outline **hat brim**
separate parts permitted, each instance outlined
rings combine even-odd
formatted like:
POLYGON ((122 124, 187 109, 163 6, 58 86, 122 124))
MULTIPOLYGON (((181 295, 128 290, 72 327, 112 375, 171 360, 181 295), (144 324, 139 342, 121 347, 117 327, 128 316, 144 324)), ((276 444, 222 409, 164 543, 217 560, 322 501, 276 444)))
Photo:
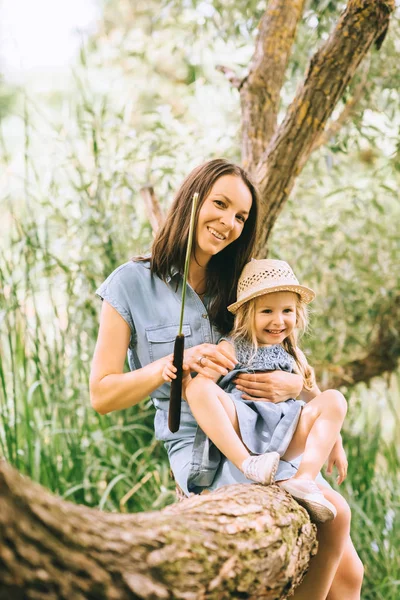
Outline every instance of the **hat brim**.
POLYGON ((282 285, 265 288, 260 290, 256 290, 242 298, 238 301, 232 304, 227 307, 231 313, 235 314, 240 307, 251 299, 264 295, 275 292, 282 291, 289 291, 297 293, 306 304, 307 304, 314 300, 316 295, 313 290, 304 286, 298 285, 293 285, 290 284, 286 285, 282 285))

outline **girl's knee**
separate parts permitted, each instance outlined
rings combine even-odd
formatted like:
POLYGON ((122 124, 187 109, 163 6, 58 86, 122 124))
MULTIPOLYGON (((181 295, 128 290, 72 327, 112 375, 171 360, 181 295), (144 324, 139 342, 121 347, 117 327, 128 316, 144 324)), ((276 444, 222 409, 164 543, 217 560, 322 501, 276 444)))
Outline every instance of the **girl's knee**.
POLYGON ((347 402, 343 394, 337 390, 329 389, 322 393, 328 396, 329 394, 329 409, 335 408, 340 414, 344 418, 347 412, 347 402))
POLYGON ((336 526, 341 526, 345 528, 350 528, 351 518, 351 510, 349 505, 343 497, 342 498, 338 493, 339 499, 336 504, 337 511, 337 515, 335 519, 336 526))
POLYGON ((351 516, 351 510, 349 505, 345 499, 338 493, 331 489, 327 490, 325 494, 329 501, 333 503, 337 510, 337 514, 334 520, 330 522, 331 530, 331 534, 340 539, 347 538, 350 532, 351 516))

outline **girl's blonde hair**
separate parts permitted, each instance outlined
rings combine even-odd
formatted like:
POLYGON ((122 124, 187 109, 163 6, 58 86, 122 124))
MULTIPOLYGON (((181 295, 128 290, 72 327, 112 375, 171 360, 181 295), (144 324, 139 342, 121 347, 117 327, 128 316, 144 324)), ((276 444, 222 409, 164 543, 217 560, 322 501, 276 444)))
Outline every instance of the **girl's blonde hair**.
MULTIPOLYGON (((308 363, 304 354, 297 344, 298 338, 306 332, 309 322, 307 305, 303 302, 298 294, 296 294, 296 326, 289 336, 282 343, 283 348, 294 358, 296 366, 296 372, 302 376, 305 390, 311 390, 315 384, 315 377, 314 370, 308 363)), ((238 309, 235 315, 234 327, 232 333, 233 340, 244 339, 250 343, 253 347, 253 352, 252 359, 258 348, 258 343, 255 331, 256 302, 258 298, 253 298, 243 304, 238 309)))

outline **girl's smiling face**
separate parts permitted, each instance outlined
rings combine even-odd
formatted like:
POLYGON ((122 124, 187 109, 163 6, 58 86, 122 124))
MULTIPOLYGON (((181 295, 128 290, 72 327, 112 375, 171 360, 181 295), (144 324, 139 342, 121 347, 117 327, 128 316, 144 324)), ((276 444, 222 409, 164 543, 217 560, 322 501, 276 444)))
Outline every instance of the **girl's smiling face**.
POLYGON ((259 345, 264 346, 282 343, 284 339, 288 337, 295 327, 297 318, 297 293, 288 291, 279 291, 266 294, 256 298, 255 315, 255 324, 254 322, 256 337, 259 345))
POLYGON ((213 255, 218 253, 240 236, 250 211, 252 203, 252 196, 250 190, 240 177, 233 175, 226 175, 217 179, 203 203, 198 215, 196 230, 194 255, 196 260, 200 265, 205 266, 213 255))

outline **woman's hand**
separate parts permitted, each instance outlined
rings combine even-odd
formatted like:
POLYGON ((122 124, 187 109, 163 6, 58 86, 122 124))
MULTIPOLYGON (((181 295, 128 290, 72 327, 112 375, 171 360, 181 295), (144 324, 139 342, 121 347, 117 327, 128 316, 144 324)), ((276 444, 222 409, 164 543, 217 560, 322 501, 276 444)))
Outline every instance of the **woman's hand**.
POLYGON ((348 463, 346 455, 340 438, 335 444, 328 458, 328 463, 326 471, 328 475, 332 474, 333 468, 335 465, 338 472, 337 481, 339 485, 344 481, 347 476, 348 463))
POLYGON ((268 372, 259 372, 252 374, 244 373, 240 373, 234 381, 238 389, 244 392, 242 398, 248 400, 253 400, 277 403, 288 400, 290 398, 296 398, 300 393, 303 387, 303 380, 300 375, 277 370, 268 372))
POLYGON ((204 343, 188 349, 184 350, 184 358, 183 367, 184 371, 193 371, 201 374, 209 378, 215 379, 225 375, 236 366, 237 361, 233 351, 228 346, 222 343, 218 345, 204 343))

